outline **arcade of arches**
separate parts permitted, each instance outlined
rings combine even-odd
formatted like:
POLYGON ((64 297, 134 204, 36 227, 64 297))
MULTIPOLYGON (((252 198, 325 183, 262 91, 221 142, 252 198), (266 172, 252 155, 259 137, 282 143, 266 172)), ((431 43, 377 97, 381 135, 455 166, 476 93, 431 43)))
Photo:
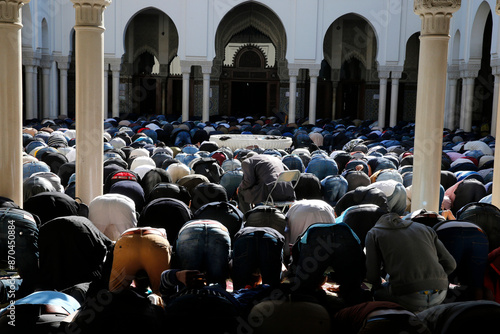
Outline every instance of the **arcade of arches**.
MULTIPOLYGON (((81 0, 72 0, 76 14, 72 46, 69 51, 53 41, 56 35, 53 22, 59 20, 49 15, 38 22, 40 12, 30 12, 29 0, 0 0, 8 6, 9 13, 1 13, 5 39, 11 36, 3 45, 17 46, 2 51, 2 59, 23 59, 3 73, 12 85, 3 85, 3 96, 20 96, 21 100, 4 99, 5 122, 14 128, 16 124, 8 116, 16 110, 27 119, 56 117, 60 115, 76 116, 78 123, 86 130, 100 115, 89 112, 104 110, 106 116, 134 113, 142 114, 159 113, 167 115, 171 119, 197 117, 206 120, 212 115, 237 115, 245 113, 268 115, 279 112, 289 116, 288 122, 294 122, 296 118, 308 118, 312 124, 319 118, 351 117, 378 120, 379 126, 395 126, 399 120, 419 121, 419 106, 428 101, 419 98, 417 87, 422 88, 422 74, 433 66, 432 61, 422 58, 430 30, 444 28, 438 32, 441 67, 435 72, 438 77, 444 72, 444 81, 427 83, 439 85, 431 94, 436 94, 435 106, 446 110, 445 126, 452 128, 460 127, 467 131, 489 119, 495 124, 500 76, 500 62, 491 48, 498 46, 491 36, 497 36, 498 18, 492 19, 492 1, 483 1, 470 12, 472 25, 450 24, 451 17, 460 7, 460 1, 432 2, 429 6, 415 0, 413 9, 405 4, 401 17, 413 10, 425 23, 430 20, 446 20, 446 24, 435 26, 423 24, 421 34, 399 34, 399 59, 379 55, 389 52, 388 25, 381 27, 374 18, 348 11, 336 17, 329 6, 329 15, 319 15, 325 22, 301 36, 299 24, 295 28, 281 7, 280 16, 264 1, 258 2, 238 1, 214 22, 218 22, 208 34, 208 52, 185 54, 186 27, 181 25, 181 15, 173 11, 170 15, 156 8, 137 9, 123 28, 119 23, 114 36, 122 34, 124 48, 114 48, 115 53, 105 53, 103 46, 104 25, 103 14, 112 0, 93 0, 93 5, 81 0), (316 57, 297 49, 295 44, 304 36, 315 36, 315 45, 322 38, 323 50, 316 50, 316 57), (93 88, 83 85, 82 76, 97 83, 93 88), (450 15, 443 18, 436 18, 436 10, 443 10, 450 15), (26 19, 29 27, 21 36, 21 22, 26 19), (464 55, 463 39, 470 44, 464 55), (13 80, 18 70, 21 74, 18 83, 13 80), (20 16, 22 3, 27 9, 20 16), (448 57, 449 34, 452 42, 448 57), (332 21, 322 37, 323 29, 332 21)), ((0 171, 9 171, 10 167, 0 165, 0 171)), ((17 161, 17 154, 5 160, 17 161)), ((218 9, 200 0, 213 11, 218 9)), ((303 1, 299 1, 300 8, 307 9, 303 1)), ((32 8, 44 7, 41 1, 32 8)), ((92 177, 77 175, 80 180, 92 177)), ((435 119, 435 124, 440 124, 442 119, 435 119)), ((320 3, 327 9, 328 2, 320 3)))

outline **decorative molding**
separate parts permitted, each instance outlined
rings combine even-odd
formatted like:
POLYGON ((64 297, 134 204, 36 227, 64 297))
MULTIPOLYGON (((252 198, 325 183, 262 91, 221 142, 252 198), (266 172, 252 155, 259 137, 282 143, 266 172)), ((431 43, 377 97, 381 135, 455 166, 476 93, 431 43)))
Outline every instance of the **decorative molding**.
POLYGON ((400 71, 391 71, 391 79, 396 80, 396 79, 398 80, 402 78, 402 73, 404 72, 400 71))
POLYGON ((36 53, 35 54, 32 50, 28 50, 26 51, 22 51, 22 64, 28 66, 36 66, 34 67, 40 66, 40 61, 41 57, 36 53))
POLYGON ((453 13, 460 9, 461 4, 461 0, 414 0, 414 12, 419 15, 422 21, 421 36, 432 35, 449 35, 451 18, 453 13))
POLYGON ((43 69, 50 69, 52 66, 53 59, 51 55, 42 55, 41 62, 40 64, 43 69))
POLYGON ((481 64, 475 63, 470 63, 466 64, 460 64, 459 69, 461 78, 467 78, 465 79, 474 78, 472 79, 477 78, 479 71, 481 68, 481 64))
POLYGON ((390 78, 391 68, 388 66, 381 66, 379 65, 377 69, 378 78, 381 79, 386 79, 390 78))
POLYGON ((320 69, 320 68, 313 67, 309 67, 309 77, 313 77, 315 78, 319 77, 320 69))
POLYGON ((0 23, 9 23, 13 24, 22 25, 22 19, 21 10, 22 6, 30 2, 30 0, 0 0, 0 23))
POLYGON ((75 26, 83 26, 104 28, 103 13, 106 7, 111 4, 111 0, 70 0, 73 2, 76 14, 76 22, 75 26))
POLYGON ((461 78, 459 66, 457 65, 449 65, 448 68, 447 73, 448 71, 448 79, 451 80, 457 80, 461 78))
POLYGON ((289 76, 292 77, 298 77, 299 74, 299 70, 301 69, 295 68, 290 68, 289 71, 289 76))
POLYGON ((69 70, 70 66, 70 62, 71 58, 70 56, 54 56, 54 61, 56 61, 58 69, 63 70, 69 70))

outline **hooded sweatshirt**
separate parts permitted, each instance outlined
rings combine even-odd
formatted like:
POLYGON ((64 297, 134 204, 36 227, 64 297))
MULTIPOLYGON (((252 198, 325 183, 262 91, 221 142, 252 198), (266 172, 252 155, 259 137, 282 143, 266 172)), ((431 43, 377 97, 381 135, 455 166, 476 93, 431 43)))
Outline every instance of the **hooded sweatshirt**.
POLYGON ((375 289, 381 285, 381 266, 388 275, 393 295, 403 295, 425 290, 446 290, 449 284, 448 275, 457 267, 454 259, 441 242, 432 228, 409 220, 403 220, 398 214, 390 213, 382 216, 368 233, 366 237, 366 252, 367 278, 369 282, 373 283, 375 289))

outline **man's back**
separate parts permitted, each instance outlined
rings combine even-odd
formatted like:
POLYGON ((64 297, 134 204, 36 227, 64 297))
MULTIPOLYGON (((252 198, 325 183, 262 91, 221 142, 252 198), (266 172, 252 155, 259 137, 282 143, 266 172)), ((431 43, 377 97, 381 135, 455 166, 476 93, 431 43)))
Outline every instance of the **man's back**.
MULTIPOLYGON (((279 158, 270 155, 260 154, 245 159, 242 163, 243 179, 239 188, 243 197, 246 202, 256 204, 265 201, 274 183, 277 179, 280 173, 284 171, 285 167, 279 158)), ((284 183, 283 185, 278 185, 273 193, 274 200, 287 200, 295 198, 292 185, 284 183)))
POLYGON ((382 216, 376 224, 368 233, 366 239, 367 261, 367 279, 375 284, 380 284, 380 265, 383 264, 384 269, 390 276, 391 286, 394 294, 405 294, 428 289, 446 289, 448 285, 448 274, 452 272, 457 264, 438 238, 435 232, 430 228, 410 220, 403 220, 397 214, 391 213, 382 216))

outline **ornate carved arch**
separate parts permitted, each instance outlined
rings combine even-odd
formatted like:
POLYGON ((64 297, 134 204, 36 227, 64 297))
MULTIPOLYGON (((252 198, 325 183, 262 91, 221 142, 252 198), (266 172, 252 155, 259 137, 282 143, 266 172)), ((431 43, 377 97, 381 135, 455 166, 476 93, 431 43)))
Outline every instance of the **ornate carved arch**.
POLYGON ((216 56, 214 60, 214 76, 219 76, 221 72, 225 48, 233 36, 252 26, 265 36, 269 38, 276 48, 276 56, 278 68, 285 67, 285 71, 280 70, 280 77, 287 77, 286 58, 286 35, 284 27, 278 17, 264 6, 252 4, 245 4, 235 8, 226 15, 219 25, 216 35, 215 42, 216 56))

